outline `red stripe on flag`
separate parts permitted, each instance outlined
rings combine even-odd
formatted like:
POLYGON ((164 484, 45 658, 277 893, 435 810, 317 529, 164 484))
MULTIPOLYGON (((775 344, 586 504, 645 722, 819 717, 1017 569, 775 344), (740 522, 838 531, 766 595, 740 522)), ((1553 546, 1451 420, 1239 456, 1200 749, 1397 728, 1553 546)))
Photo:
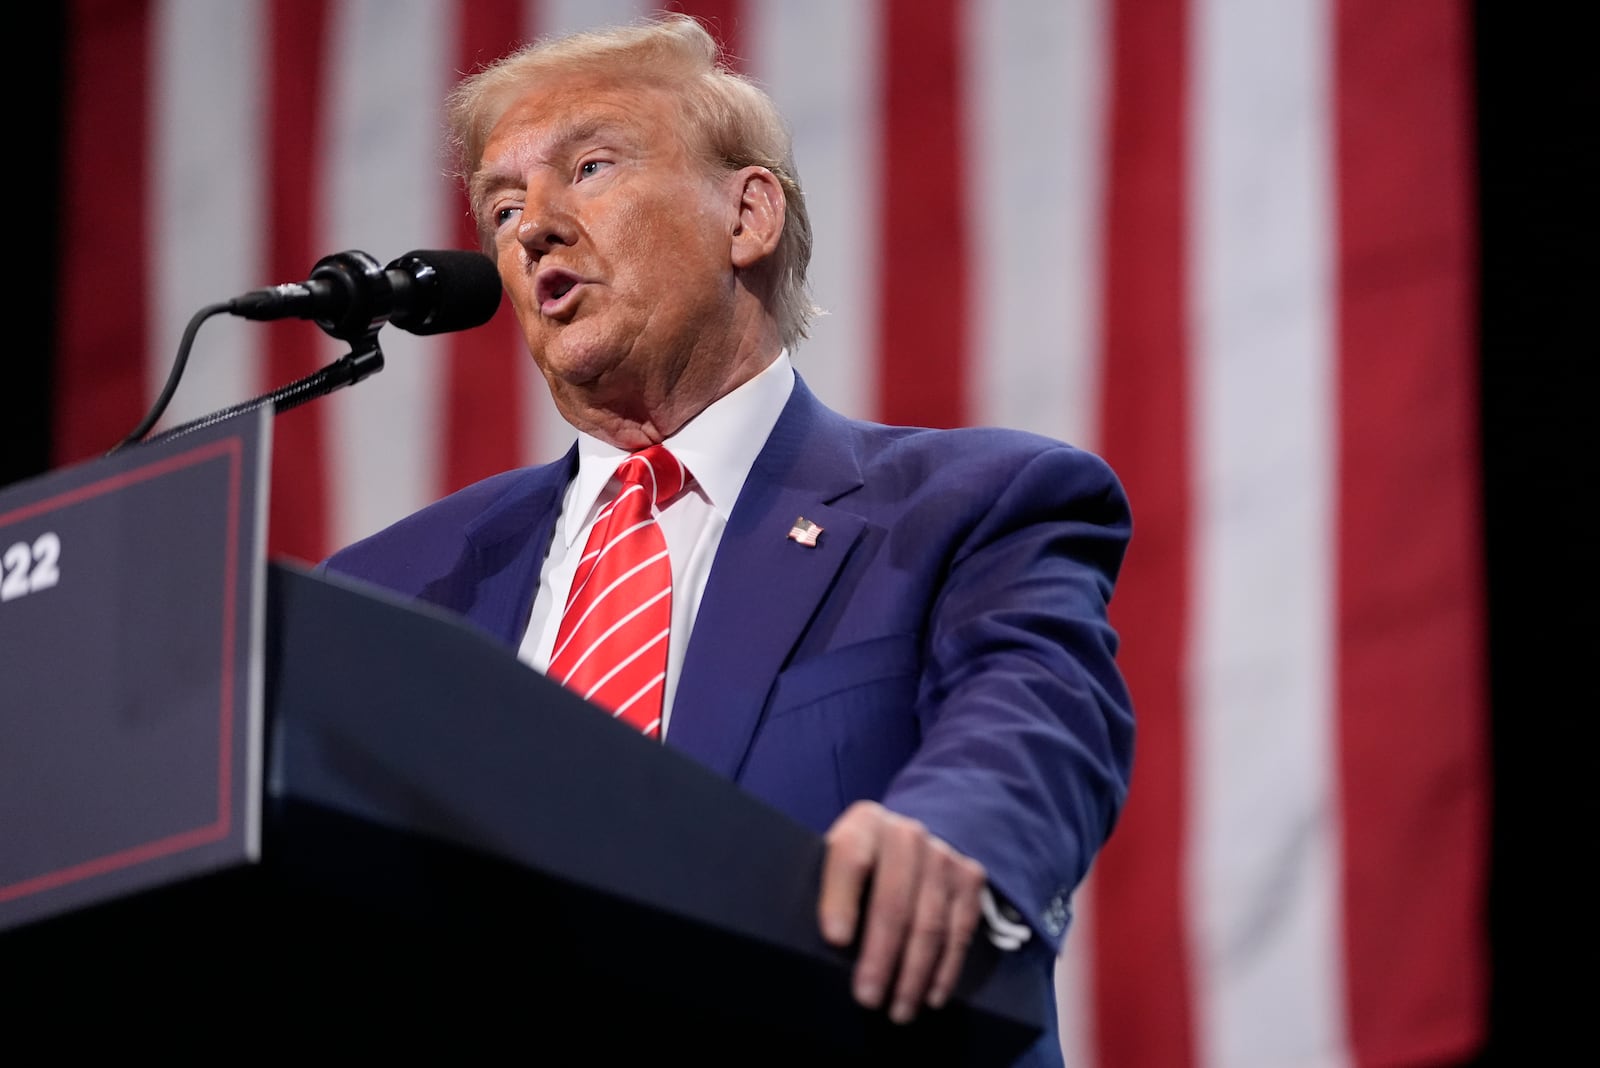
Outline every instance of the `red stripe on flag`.
POLYGON ((1339 699, 1345 826, 1345 898, 1351 1042, 1357 1064, 1446 1063, 1474 1050, 1484 1036, 1486 999, 1487 705, 1475 387, 1474 272, 1469 31, 1463 6, 1446 0, 1397 5, 1378 0, 1341 0, 1336 30, 1340 264, 1339 699))
MULTIPOLYGON (((484 477, 520 464, 519 423, 523 418, 518 364, 531 358, 522 343, 520 327, 509 302, 504 300, 494 318, 482 328, 449 334, 444 407, 444 449, 441 494, 451 492, 484 477)), ((457 5, 457 70, 471 71, 524 43, 521 0, 462 0, 457 5)), ((457 185, 450 189, 449 216, 456 220, 452 238, 460 248, 478 248, 479 242, 463 190, 457 185)))
POLYGON ((964 364, 966 342, 967 250, 962 148, 967 142, 962 128, 965 73, 961 61, 961 5, 951 0, 886 0, 882 36, 883 128, 885 153, 876 170, 882 230, 881 312, 879 322, 879 417, 889 422, 931 426, 957 426, 967 423, 964 364))
MULTIPOLYGON (((267 98, 271 175, 267 228, 267 277, 274 279, 306 279, 321 255, 314 200, 320 184, 320 134, 327 0, 281 0, 263 9, 270 24, 270 59, 267 98)), ((275 417, 268 551, 314 561, 326 553, 329 542, 326 498, 324 406, 313 401, 275 417)), ((306 321, 267 322, 267 381, 261 385, 264 393, 312 373, 327 362, 323 335, 306 321)))
POLYGON ((529 42, 522 0, 456 0, 454 7, 454 21, 457 28, 457 71, 472 72, 529 42))
POLYGON ((1105 274, 1103 454, 1122 477, 1133 505, 1134 533, 1112 607, 1112 619, 1126 640, 1118 656, 1131 690, 1138 726, 1132 788, 1118 827, 1096 864, 1092 955, 1098 1063, 1128 1067, 1179 1068, 1193 1062, 1189 967, 1184 919, 1181 839, 1185 821, 1183 666, 1190 595, 1190 498, 1186 288, 1186 86, 1188 12, 1185 0, 1117 0, 1112 17, 1111 102, 1105 274))
POLYGON ((675 0, 663 6, 665 10, 682 12, 699 20, 719 43, 725 52, 730 64, 734 69, 743 70, 748 68, 748 60, 743 51, 742 11, 743 5, 742 0, 675 0))
POLYGON ((145 366, 148 326, 148 237, 143 205, 149 203, 148 114, 150 47, 148 4, 105 0, 76 0, 70 10, 62 205, 59 331, 55 366, 53 464, 58 466, 101 455, 137 425, 147 408, 145 366))

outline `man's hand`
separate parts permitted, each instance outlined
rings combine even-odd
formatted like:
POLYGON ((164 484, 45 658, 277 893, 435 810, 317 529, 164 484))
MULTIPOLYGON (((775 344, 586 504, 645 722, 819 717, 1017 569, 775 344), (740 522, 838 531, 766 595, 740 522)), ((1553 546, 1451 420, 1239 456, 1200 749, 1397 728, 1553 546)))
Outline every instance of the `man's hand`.
POLYGON ((818 916, 824 938, 835 945, 849 946, 862 920, 863 893, 870 887, 853 985, 856 999, 867 1008, 879 1008, 893 981, 889 1015, 897 1023, 909 1023, 924 1002, 933 1008, 943 1005, 953 990, 980 917, 980 897, 987 878, 984 867, 933 835, 916 820, 896 814, 876 803, 862 801, 845 810, 828 830, 818 916))

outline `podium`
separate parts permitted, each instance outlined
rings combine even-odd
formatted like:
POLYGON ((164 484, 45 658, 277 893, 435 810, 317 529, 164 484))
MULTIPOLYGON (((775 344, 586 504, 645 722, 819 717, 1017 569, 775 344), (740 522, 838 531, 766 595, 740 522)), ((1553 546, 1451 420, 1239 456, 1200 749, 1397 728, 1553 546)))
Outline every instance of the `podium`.
POLYGON ((55 1007, 92 1026, 182 1037, 224 1029, 252 1051, 531 1056, 603 1064, 647 1054, 700 1064, 1006 1064, 1038 1037, 1050 992, 1038 962, 976 942, 952 1004, 902 1027, 856 1005, 849 992, 853 953, 822 941, 814 917, 824 846, 814 833, 687 758, 611 720, 457 618, 290 562, 262 559, 260 488, 270 424, 253 414, 144 454, 118 455, 0 492, 0 543, 33 546, 47 533, 59 543, 54 582, 0 604, 0 659, 9 696, 0 707, 0 937, 8 1013, 26 1032, 55 1007), (170 540, 174 519, 153 514, 177 501, 193 543, 158 561, 149 546, 170 540), (127 581, 173 595, 160 609, 128 605, 127 581), (75 650, 62 640, 66 625, 91 632, 75 650), (126 578, 129 556, 140 561, 142 579, 126 578), (169 493, 162 480, 201 480, 169 493), (85 555, 107 557, 108 580, 85 555))

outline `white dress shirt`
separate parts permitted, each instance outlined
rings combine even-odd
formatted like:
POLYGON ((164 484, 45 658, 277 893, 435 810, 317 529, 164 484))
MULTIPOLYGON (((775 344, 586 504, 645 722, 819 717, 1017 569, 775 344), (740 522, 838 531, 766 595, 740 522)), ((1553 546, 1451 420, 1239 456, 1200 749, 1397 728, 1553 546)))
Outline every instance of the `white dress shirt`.
MULTIPOLYGON (((658 513, 670 556, 673 577, 672 610, 661 727, 663 739, 669 727, 674 695, 697 610, 725 525, 758 453, 764 445, 792 391, 795 376, 786 350, 759 374, 708 407, 663 443, 687 469, 692 479, 685 491, 658 513)), ((550 548, 541 568, 538 589, 518 657, 541 672, 547 669, 573 576, 597 516, 621 487, 614 470, 628 453, 585 433, 578 433, 578 472, 566 489, 550 548)))

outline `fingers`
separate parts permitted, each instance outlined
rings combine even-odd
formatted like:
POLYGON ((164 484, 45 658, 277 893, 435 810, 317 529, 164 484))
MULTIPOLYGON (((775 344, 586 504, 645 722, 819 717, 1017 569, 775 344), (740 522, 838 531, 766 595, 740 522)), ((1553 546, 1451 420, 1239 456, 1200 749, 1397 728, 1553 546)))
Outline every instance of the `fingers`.
MULTIPOLYGON (((884 811, 877 828, 878 850, 854 980, 854 991, 858 1002, 872 1009, 880 1006, 897 968, 904 974, 908 935, 922 895, 921 879, 925 845, 921 825, 884 811)), ((919 993, 912 994, 912 1013, 919 993)), ((902 973, 901 988, 905 986, 908 978, 902 973)), ((919 977, 909 977, 914 984, 919 977)))
POLYGON ((938 1008, 944 1004, 955 987, 981 914, 980 897, 986 874, 982 866, 935 837, 928 836, 913 918, 907 935, 895 995, 890 1011, 891 1020, 909 1023, 922 1003, 938 1008))
POLYGON ((826 835, 827 851, 825 855, 819 906, 819 922, 824 938, 831 943, 842 947, 850 944, 856 935, 862 898, 877 855, 877 822, 871 804, 856 803, 839 816, 826 835))
POLYGON ((881 1007, 892 981, 891 1020, 909 1022, 923 1003, 936 1007, 944 1004, 954 989, 980 917, 980 896, 987 874, 980 863, 955 851, 917 822, 869 802, 858 803, 842 814, 828 833, 818 917, 825 938, 837 945, 848 945, 860 926, 861 945, 853 982, 854 997, 867 1008, 881 1007), (863 893, 868 894, 864 920, 861 913, 863 893))
POLYGON ((928 1005, 937 1008, 944 1004, 954 990, 981 917, 981 897, 987 873, 980 863, 945 846, 953 869, 945 879, 950 888, 948 922, 942 955, 939 959, 928 993, 928 1005))
POLYGON ((913 1019, 926 990, 935 966, 941 959, 949 924, 949 901, 939 888, 935 879, 922 884, 914 900, 909 930, 904 932, 904 944, 895 993, 890 1008, 890 1018, 898 1023, 906 1023, 913 1019))

